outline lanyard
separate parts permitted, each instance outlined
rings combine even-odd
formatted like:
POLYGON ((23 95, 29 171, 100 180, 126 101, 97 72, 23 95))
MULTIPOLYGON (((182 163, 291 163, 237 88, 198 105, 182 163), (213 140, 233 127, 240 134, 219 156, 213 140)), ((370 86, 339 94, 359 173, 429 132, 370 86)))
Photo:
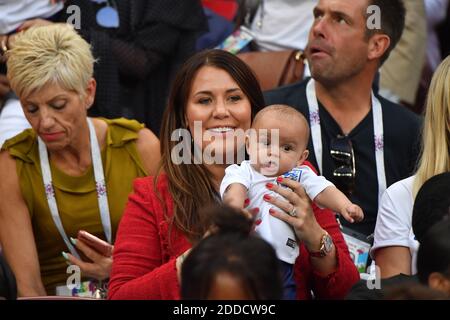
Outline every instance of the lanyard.
MULTIPOLYGON (((383 193, 386 189, 385 163, 384 162, 384 137, 382 111, 381 103, 372 92, 371 96, 372 102, 374 133, 375 153, 378 187, 378 200, 380 200, 383 193)), ((316 160, 321 174, 322 172, 322 156, 323 152, 322 147, 322 136, 318 102, 316 95, 314 79, 311 78, 307 85, 306 91, 309 108, 310 123, 311 129, 311 134, 316 160)))
MULTIPOLYGON (((87 119, 89 129, 91 148, 91 153, 94 170, 94 174, 96 186, 97 196, 101 219, 106 238, 109 243, 111 243, 111 228, 110 213, 107 198, 106 186, 104 176, 100 150, 94 127, 91 119, 87 119)), ((57 206, 48 157, 47 149, 44 142, 38 137, 40 161, 46 197, 53 220, 60 234, 71 253, 73 255, 78 258, 80 257, 69 240, 62 223, 57 206)))

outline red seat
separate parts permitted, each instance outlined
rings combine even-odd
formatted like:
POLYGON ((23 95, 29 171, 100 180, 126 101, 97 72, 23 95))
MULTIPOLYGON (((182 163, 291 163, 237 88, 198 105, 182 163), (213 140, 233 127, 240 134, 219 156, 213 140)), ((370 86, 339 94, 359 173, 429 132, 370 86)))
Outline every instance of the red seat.
POLYGON ((234 0, 202 0, 202 2, 203 6, 208 8, 209 9, 231 21, 233 20, 237 12, 238 8, 238 3, 234 0))

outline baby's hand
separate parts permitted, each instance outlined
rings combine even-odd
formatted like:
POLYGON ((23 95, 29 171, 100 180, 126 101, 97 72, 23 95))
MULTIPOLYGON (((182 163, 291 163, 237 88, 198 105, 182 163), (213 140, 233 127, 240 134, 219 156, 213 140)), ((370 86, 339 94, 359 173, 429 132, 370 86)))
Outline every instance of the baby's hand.
POLYGON ((352 204, 346 206, 341 210, 340 214, 350 223, 359 222, 363 220, 364 216, 363 210, 357 205, 352 203, 352 204))

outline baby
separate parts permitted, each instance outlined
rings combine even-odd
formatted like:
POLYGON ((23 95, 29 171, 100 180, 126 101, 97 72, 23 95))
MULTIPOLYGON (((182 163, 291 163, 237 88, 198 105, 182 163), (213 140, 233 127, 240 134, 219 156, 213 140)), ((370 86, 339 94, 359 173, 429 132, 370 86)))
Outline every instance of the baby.
MULTIPOLYGON (((260 221, 254 230, 275 248, 278 257, 287 267, 287 273, 292 274, 293 265, 299 253, 298 247, 293 229, 286 223, 270 215, 268 210, 274 206, 262 199, 266 194, 272 197, 281 197, 280 195, 266 188, 266 183, 276 183, 276 178, 282 175, 299 181, 309 197, 321 207, 328 208, 340 214, 349 222, 360 221, 363 217, 363 213, 360 207, 354 204, 330 182, 321 176, 317 176, 311 168, 303 164, 309 153, 306 149, 309 138, 309 124, 302 114, 292 107, 284 105, 271 105, 260 111, 255 117, 250 135, 246 137, 246 147, 250 160, 243 161, 240 165, 232 165, 227 167, 225 175, 220 187, 220 193, 224 203, 237 208, 243 209, 245 199, 250 198, 250 209, 257 206, 260 210, 256 219, 260 221)), ((285 288, 288 277, 285 277, 285 288)))

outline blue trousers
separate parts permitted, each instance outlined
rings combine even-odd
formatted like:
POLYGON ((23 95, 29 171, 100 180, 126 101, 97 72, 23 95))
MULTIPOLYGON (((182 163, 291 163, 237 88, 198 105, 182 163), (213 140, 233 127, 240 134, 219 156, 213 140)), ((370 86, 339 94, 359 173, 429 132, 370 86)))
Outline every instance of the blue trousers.
POLYGON ((294 278, 294 265, 285 262, 280 260, 280 264, 282 273, 283 285, 283 300, 296 300, 296 286, 294 278))

